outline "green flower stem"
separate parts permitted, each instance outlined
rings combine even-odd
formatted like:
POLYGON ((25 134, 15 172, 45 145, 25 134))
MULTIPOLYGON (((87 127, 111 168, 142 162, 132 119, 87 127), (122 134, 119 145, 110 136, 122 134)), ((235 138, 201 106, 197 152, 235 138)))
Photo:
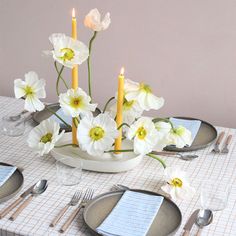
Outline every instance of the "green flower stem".
POLYGON ((60 148, 70 146, 75 147, 79 147, 79 145, 75 144, 65 144, 63 145, 55 146, 55 148, 60 148))
POLYGON ((122 123, 117 129, 119 130, 120 129, 124 126, 131 127, 126 123, 122 123))
POLYGON ((103 114, 105 112, 110 102, 114 99, 115 99, 115 97, 111 97, 106 103, 103 110, 103 114))
POLYGON ((59 95, 59 85, 60 77, 63 71, 64 67, 64 65, 63 65, 60 70, 58 74, 57 80, 56 83, 56 90, 58 97, 59 95))
MULTIPOLYGON (((66 82, 60 74, 60 78, 63 82, 66 88, 69 89, 69 88, 66 82)), ((54 65, 55 67, 58 74, 59 74, 59 70, 57 66, 57 62, 55 60, 54 65)))
POLYGON ((169 119, 170 118, 156 118, 152 119, 153 123, 156 123, 162 121, 163 121, 167 123, 171 123, 170 124, 172 128, 173 129, 174 129, 174 125, 173 124, 169 119))
POLYGON ((132 152, 135 150, 131 149, 128 149, 124 150, 113 150, 105 151, 105 153, 118 152, 132 152))
POLYGON ((92 101, 92 95, 91 80, 91 74, 90 61, 92 49, 92 45, 95 38, 96 38, 97 32, 98 31, 94 31, 94 33, 92 37, 89 42, 89 55, 87 60, 88 76, 88 81, 89 95, 91 98, 91 103, 92 101))
POLYGON ((53 114, 65 124, 66 126, 71 128, 71 126, 65 121, 57 114, 55 113, 57 112, 55 112, 51 109, 49 107, 45 106, 45 108, 53 114))
POLYGON ((166 168, 166 165, 163 160, 156 156, 156 155, 150 153, 145 155, 148 155, 146 156, 152 157, 152 158, 157 160, 161 163, 164 168, 166 168))

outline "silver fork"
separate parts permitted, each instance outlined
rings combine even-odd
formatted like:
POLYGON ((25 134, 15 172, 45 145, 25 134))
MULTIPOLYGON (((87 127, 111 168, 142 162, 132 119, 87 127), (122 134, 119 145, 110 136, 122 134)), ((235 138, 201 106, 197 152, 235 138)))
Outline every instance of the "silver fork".
POLYGON ((63 225, 60 230, 61 233, 64 233, 68 228, 71 224, 72 222, 75 218, 81 209, 85 207, 88 202, 92 199, 94 192, 94 190, 92 189, 87 189, 82 200, 76 210, 74 210, 70 216, 63 225))
POLYGON ((220 151, 219 147, 221 143, 221 141, 222 141, 225 134, 225 132, 221 132, 217 140, 213 149, 212 148, 212 152, 216 153, 220 153, 220 151))
POLYGON ((228 136, 224 144, 224 146, 221 152, 221 153, 225 153, 225 154, 229 152, 229 151, 228 147, 232 138, 232 135, 228 135, 228 136))
POLYGON ((82 195, 82 191, 79 191, 79 190, 75 192, 70 201, 59 213, 54 219, 51 223, 50 226, 50 227, 54 227, 60 220, 65 213, 68 209, 71 206, 75 206, 79 201, 82 195))

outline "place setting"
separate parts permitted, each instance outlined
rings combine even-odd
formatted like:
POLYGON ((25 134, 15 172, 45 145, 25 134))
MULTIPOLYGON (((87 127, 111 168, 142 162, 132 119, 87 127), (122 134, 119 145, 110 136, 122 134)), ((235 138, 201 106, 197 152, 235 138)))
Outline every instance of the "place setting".
MULTIPOLYGON (((48 86, 48 82, 40 77, 42 72, 26 71, 23 78, 16 77, 13 88, 15 97, 10 99, 21 101, 21 105, 14 104, 4 109, 0 124, 0 141, 5 144, 1 148, 3 159, 0 163, 0 231, 6 221, 10 233, 22 235, 80 235, 123 236, 212 235, 222 226, 214 222, 229 205, 233 205, 230 195, 236 189, 231 184, 236 178, 232 168, 236 163, 233 158, 235 142, 235 130, 215 126, 209 122, 199 118, 180 116, 161 117, 158 112, 165 104, 165 98, 154 93, 155 89, 145 81, 133 81, 135 73, 121 62, 117 63, 114 80, 115 86, 111 88, 112 96, 107 98, 104 105, 97 102, 95 93, 96 89, 95 83, 96 73, 92 73, 93 60, 97 53, 94 49, 97 41, 102 39, 103 33, 111 27, 111 16, 108 11, 103 17, 97 8, 91 9, 84 17, 83 23, 90 36, 88 43, 80 41, 78 18, 78 8, 72 8, 69 20, 70 35, 63 33, 52 33, 46 38, 41 38, 46 45, 48 41, 48 50, 43 50, 44 60, 49 60, 56 72, 54 86, 48 86), (44 99, 56 93, 56 102, 49 103, 44 99), (86 67, 86 77, 78 75, 84 63, 86 67), (9 140, 15 140, 15 145, 8 144, 9 140), (82 88, 81 84, 87 84, 87 88, 82 88), (46 93, 46 83, 49 88, 46 93), (19 166, 24 163, 24 169, 19 166), (11 158, 13 151, 15 155, 11 158)), ((230 222, 230 216, 225 213, 224 220, 230 222)))

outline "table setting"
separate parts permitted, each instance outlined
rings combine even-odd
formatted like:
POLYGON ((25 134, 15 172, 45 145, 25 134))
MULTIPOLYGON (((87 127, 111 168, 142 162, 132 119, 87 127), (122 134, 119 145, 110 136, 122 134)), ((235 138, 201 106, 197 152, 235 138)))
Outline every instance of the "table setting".
POLYGON ((49 36, 51 50, 42 52, 53 62, 57 75, 55 82, 55 89, 59 101, 50 104, 43 101, 46 97, 46 81, 40 78, 40 73, 33 71, 26 72, 23 79, 17 78, 14 82, 14 90, 15 98, 0 96, 0 150, 1 154, 0 171, 0 235, 90 235, 119 236, 210 235, 234 235, 236 231, 235 221, 236 217, 236 169, 235 129, 215 126, 209 122, 199 118, 174 116, 168 117, 160 117, 146 116, 148 111, 161 109, 165 102, 164 98, 154 95, 152 87, 144 82, 136 82, 127 78, 123 65, 117 77, 117 86, 114 90, 114 96, 108 99, 104 105, 97 104, 93 96, 92 57, 92 52, 97 36, 110 27, 111 21, 110 13, 106 13, 103 19, 97 8, 91 10, 84 18, 84 26, 93 32, 88 45, 78 40, 76 11, 73 7, 71 23, 71 37, 61 33, 54 33, 49 36), (88 85, 87 93, 80 85, 79 67, 87 63, 88 85), (63 70, 71 70, 71 78, 63 78, 63 70))

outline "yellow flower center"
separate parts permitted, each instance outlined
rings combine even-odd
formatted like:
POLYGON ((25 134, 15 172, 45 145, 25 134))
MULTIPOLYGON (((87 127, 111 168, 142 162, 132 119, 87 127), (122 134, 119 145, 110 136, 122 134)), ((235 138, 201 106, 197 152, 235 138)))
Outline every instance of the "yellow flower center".
POLYGON ((177 187, 181 188, 183 184, 182 180, 178 178, 173 178, 175 179, 172 179, 170 184, 175 187, 177 187))
POLYGON ((142 126, 141 128, 140 126, 136 132, 137 137, 142 140, 146 137, 147 133, 146 129, 142 126))
POLYGON ((89 133, 89 135, 93 141, 97 141, 103 138, 105 133, 104 129, 98 126, 97 126, 93 128, 92 128, 89 133))
POLYGON ((134 100, 128 101, 124 98, 123 107, 124 110, 129 110, 133 105, 135 101, 134 100))
POLYGON ((60 58, 64 61, 71 61, 74 57, 75 53, 74 52, 71 48, 65 48, 61 49, 61 53, 62 52, 65 54, 60 58))
POLYGON ((70 106, 72 106, 74 108, 81 108, 83 105, 83 97, 81 96, 77 97, 73 97, 70 102, 70 106))
POLYGON ((44 143, 45 145, 47 142, 51 142, 52 140, 52 138, 53 134, 51 133, 47 133, 47 134, 41 137, 40 142, 44 143))
POLYGON ((29 86, 26 86, 24 90, 25 90, 26 96, 31 95, 35 94, 34 93, 33 89, 29 86))
POLYGON ((142 83, 140 83, 140 90, 142 90, 146 92, 147 93, 152 93, 152 90, 150 86, 146 84, 142 83))
POLYGON ((181 136, 184 134, 185 130, 186 129, 182 126, 179 127, 174 129, 173 128, 173 132, 178 135, 181 136))

